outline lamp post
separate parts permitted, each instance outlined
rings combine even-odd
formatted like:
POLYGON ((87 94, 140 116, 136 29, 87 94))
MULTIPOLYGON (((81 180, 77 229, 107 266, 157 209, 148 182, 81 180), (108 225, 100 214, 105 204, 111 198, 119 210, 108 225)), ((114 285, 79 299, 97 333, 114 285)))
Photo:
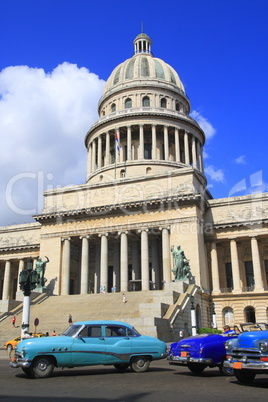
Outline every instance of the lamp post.
POLYGON ((23 338, 23 334, 26 329, 27 333, 29 331, 30 313, 30 300, 31 290, 35 289, 38 278, 38 273, 33 268, 33 259, 30 257, 27 262, 27 266, 20 272, 19 278, 19 282, 20 288, 23 292, 24 296, 23 303, 22 326, 21 327, 21 338, 23 338))
POLYGON ((197 334, 196 329, 196 318, 194 302, 194 296, 192 296, 190 297, 191 307, 191 315, 192 331, 192 336, 195 336, 197 334))
POLYGON ((216 315, 215 308, 215 304, 216 303, 212 302, 212 318, 213 328, 215 329, 217 328, 216 315))

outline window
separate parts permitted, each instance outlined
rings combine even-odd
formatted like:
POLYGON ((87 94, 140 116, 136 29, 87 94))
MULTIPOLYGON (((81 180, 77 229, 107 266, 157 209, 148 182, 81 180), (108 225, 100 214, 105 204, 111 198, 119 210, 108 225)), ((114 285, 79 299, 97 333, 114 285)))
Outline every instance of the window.
POLYGON ((228 289, 233 289, 233 282, 232 271, 232 267, 231 262, 227 262, 229 263, 225 263, 226 277, 226 284, 228 289))
POLYGON ((161 98, 160 105, 161 108, 166 108, 167 106, 167 102, 165 98, 161 98))
POLYGON ((229 307, 228 307, 223 310, 223 321, 225 325, 228 325, 233 326, 234 324, 234 322, 233 309, 229 307))
POLYGON ((145 96, 142 100, 142 106, 145 107, 150 107, 150 100, 148 96, 145 96))
POLYGON ((120 176, 121 178, 125 178, 125 171, 123 168, 120 172, 120 176))
POLYGON ((106 336, 111 337, 127 336, 127 328, 122 326, 107 326, 106 329, 106 336))
POLYGON ((125 108, 132 108, 132 100, 129 98, 128 97, 125 101, 125 108))
POLYGON ((253 290, 254 288, 254 284, 255 284, 254 280, 253 265, 252 261, 245 261, 245 267, 246 279, 246 283, 248 288, 253 290))
POLYGON ((152 159, 151 148, 151 144, 146 144, 145 142, 144 147, 144 159, 152 159))
POLYGON ((255 310, 252 306, 249 306, 245 308, 245 316, 246 322, 256 323, 255 310))
POLYGON ((111 106, 111 112, 115 112, 116 110, 116 106, 114 102, 111 106))
POLYGON ((181 110, 181 106, 179 102, 176 102, 176 111, 180 111, 181 110))

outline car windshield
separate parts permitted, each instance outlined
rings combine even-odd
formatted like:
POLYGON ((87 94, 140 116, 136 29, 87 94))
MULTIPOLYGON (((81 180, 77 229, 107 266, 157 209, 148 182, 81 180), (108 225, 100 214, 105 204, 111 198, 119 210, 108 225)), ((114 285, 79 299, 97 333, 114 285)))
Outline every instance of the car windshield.
POLYGON ((68 336, 72 337, 76 335, 77 333, 82 327, 81 325, 72 325, 68 327, 63 333, 64 336, 68 336))

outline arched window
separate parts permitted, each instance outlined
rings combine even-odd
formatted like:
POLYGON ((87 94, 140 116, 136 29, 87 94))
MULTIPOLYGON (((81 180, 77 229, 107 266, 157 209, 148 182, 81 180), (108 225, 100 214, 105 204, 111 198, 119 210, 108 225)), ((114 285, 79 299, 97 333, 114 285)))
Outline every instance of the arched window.
POLYGON ((120 176, 121 178, 125 178, 125 169, 122 169, 120 172, 120 176))
POLYGON ((125 101, 125 108, 132 108, 132 100, 129 98, 128 97, 125 101))
POLYGON ((180 111, 181 110, 181 106, 179 102, 176 102, 176 111, 180 111))
POLYGON ((255 311, 254 307, 250 306, 249 306, 247 307, 246 307, 244 311, 245 315, 245 318, 246 322, 256 323, 256 320, 255 311))
POLYGON ((147 167, 146 170, 146 174, 150 174, 152 170, 150 167, 147 167))
POLYGON ((142 106, 145 107, 150 107, 150 100, 148 96, 145 96, 142 100, 142 106))
POLYGON ((116 106, 114 102, 111 106, 111 112, 115 112, 116 110, 116 106))
POLYGON ((167 106, 167 102, 165 98, 161 98, 160 105, 161 108, 166 108, 167 106))
POLYGON ((229 307, 223 309, 223 319, 224 325, 228 325, 233 326, 234 324, 234 320, 233 309, 229 307))

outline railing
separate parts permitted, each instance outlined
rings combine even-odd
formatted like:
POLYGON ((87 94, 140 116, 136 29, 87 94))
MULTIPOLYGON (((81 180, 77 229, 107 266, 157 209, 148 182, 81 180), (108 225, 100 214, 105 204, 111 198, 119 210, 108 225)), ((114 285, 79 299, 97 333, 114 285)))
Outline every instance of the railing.
POLYGON ((232 293, 233 289, 234 288, 222 288, 220 289, 221 293, 232 293))

